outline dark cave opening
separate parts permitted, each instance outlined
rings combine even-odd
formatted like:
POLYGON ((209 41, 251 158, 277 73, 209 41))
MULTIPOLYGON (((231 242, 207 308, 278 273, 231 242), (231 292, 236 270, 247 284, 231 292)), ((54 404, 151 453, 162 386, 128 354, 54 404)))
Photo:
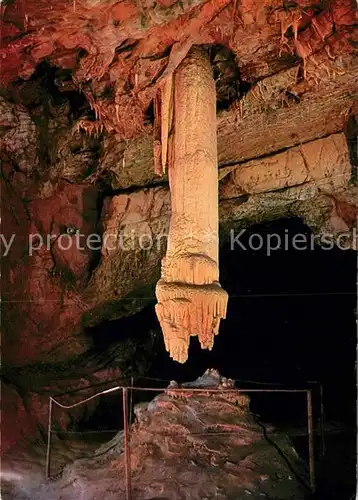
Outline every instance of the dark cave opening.
POLYGON ((27 81, 19 78, 14 86, 15 91, 14 93, 19 95, 21 102, 31 111, 41 106, 48 107, 50 102, 55 106, 60 106, 67 102, 69 103, 72 120, 74 121, 83 116, 94 119, 94 113, 91 108, 84 93, 77 90, 74 86, 72 80, 72 70, 68 69, 62 69, 44 60, 39 64, 31 77, 27 81))
MULTIPOLYGON (((356 256, 353 250, 342 250, 335 246, 329 250, 311 242, 313 237, 309 228, 300 219, 282 219, 270 223, 252 226, 239 237, 240 245, 228 241, 222 245, 220 253, 220 279, 223 287, 230 295, 226 320, 222 324, 212 352, 202 350, 195 336, 191 341, 189 360, 183 365, 173 362, 166 352, 153 306, 149 305, 138 314, 115 321, 109 321, 89 330, 97 349, 106 350, 108 346, 129 337, 135 337, 139 343, 151 336, 150 368, 146 376, 155 379, 185 381, 194 380, 209 367, 217 368, 223 376, 239 379, 238 386, 251 389, 254 383, 279 384, 289 387, 306 387, 309 381, 319 381, 325 388, 325 405, 329 418, 355 422, 356 319, 355 315, 356 301, 355 276, 356 256), (266 242, 270 235, 277 235, 281 242, 281 247, 268 253, 266 242), (305 235, 309 249, 295 249, 294 241, 295 235, 305 235), (258 250, 261 237, 264 244, 258 250)), ((298 416, 296 403, 288 404, 287 396, 271 395, 251 398, 262 402, 257 408, 266 407, 267 416, 273 419, 298 416)), ((240 231, 234 231, 232 238, 239 235, 240 231)), ((148 380, 145 385, 152 385, 153 381, 148 380)))

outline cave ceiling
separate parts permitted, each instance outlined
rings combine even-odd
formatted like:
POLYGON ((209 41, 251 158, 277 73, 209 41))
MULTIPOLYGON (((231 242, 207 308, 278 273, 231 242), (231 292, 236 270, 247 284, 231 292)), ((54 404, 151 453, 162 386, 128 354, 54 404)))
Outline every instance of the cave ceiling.
POLYGON ((235 103, 249 87, 280 72, 284 75, 290 68, 295 68, 281 83, 283 106, 306 92, 314 91, 321 81, 343 78, 352 63, 352 56, 357 40, 355 29, 356 18, 354 0, 313 1, 309 0, 288 1, 242 0, 177 0, 125 0, 121 1, 87 0, 54 1, 36 0, 10 0, 1 4, 2 18, 1 23, 2 39, 1 87, 11 87, 16 100, 16 82, 30 79, 43 60, 60 70, 56 80, 59 90, 76 89, 85 95, 95 116, 80 119, 75 126, 97 135, 104 131, 115 135, 117 141, 126 141, 143 136, 151 136, 153 125, 148 117, 148 111, 161 83, 180 64, 192 45, 201 44, 214 48, 213 61, 217 66, 217 90, 235 102, 228 113, 219 120, 219 126, 229 127, 231 119, 238 116, 235 103), (225 51, 214 51, 218 45, 230 49, 235 61, 234 69, 225 51), (234 90, 229 83, 237 67, 238 73, 234 90))

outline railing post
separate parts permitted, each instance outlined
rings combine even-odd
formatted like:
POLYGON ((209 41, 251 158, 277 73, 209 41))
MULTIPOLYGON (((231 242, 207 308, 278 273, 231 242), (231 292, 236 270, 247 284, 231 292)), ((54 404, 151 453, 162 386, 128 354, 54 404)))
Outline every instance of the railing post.
POLYGON ((132 375, 131 380, 131 386, 129 397, 130 400, 129 405, 129 425, 131 425, 132 421, 132 416, 133 398, 133 389, 132 389, 134 386, 134 378, 132 375))
POLYGON ((130 453, 130 434, 128 422, 128 407, 127 392, 127 388, 123 387, 122 389, 123 407, 123 427, 124 443, 125 465, 126 492, 126 500, 131 500, 132 496, 131 493, 131 476, 130 453))
POLYGON ((313 494, 316 488, 315 469, 314 445, 313 428, 312 400, 312 391, 311 389, 307 391, 307 406, 308 428, 308 441, 309 463, 310 485, 313 494))
POLYGON ((49 479, 50 475, 50 451, 51 443, 52 423, 52 415, 53 401, 51 396, 49 399, 48 424, 47 444, 46 457, 46 469, 45 471, 46 479, 49 479))
POLYGON ((324 425, 324 412, 323 391, 323 387, 321 383, 320 385, 320 430, 321 438, 320 442, 321 444, 321 456, 324 457, 326 452, 325 447, 324 425))

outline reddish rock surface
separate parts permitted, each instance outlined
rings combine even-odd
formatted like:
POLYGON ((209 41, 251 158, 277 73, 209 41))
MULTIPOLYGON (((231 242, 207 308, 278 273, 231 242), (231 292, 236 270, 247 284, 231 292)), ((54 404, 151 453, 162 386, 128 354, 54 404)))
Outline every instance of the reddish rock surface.
MULTIPOLYGON (((293 500, 302 500, 309 489, 302 486, 307 480, 305 469, 288 438, 284 434, 275 433, 273 428, 266 426, 266 430, 294 469, 295 475, 275 447, 264 438, 262 425, 257 423, 248 408, 249 398, 242 394, 230 392, 230 381, 221 378, 215 370, 209 370, 195 382, 182 385, 188 388, 202 388, 204 393, 174 392, 180 386, 172 382, 167 391, 157 396, 149 403, 143 403, 135 408, 136 420, 131 431, 131 474, 132 494, 138 500, 161 498, 172 499, 233 499, 250 497, 254 499, 269 498, 293 500), (222 392, 209 394, 204 389, 220 389, 222 392)), ((79 460, 65 468, 61 479, 50 485, 42 486, 29 483, 23 489, 23 498, 33 498, 44 499, 60 497, 65 500, 82 496, 87 499, 108 498, 125 498, 125 484, 123 436, 120 432, 114 439, 97 450, 92 458, 79 460)), ((18 498, 15 491, 13 499, 18 498)))
MULTIPOLYGON (((64 185, 50 198, 33 201, 27 205, 26 209, 15 211, 22 225, 17 228, 15 223, 11 223, 10 217, 5 217, 6 223, 15 236, 14 242, 4 265, 4 280, 3 299, 7 305, 3 319, 6 326, 3 337, 3 349, 4 363, 12 365, 43 361, 60 361, 82 352, 87 348, 84 339, 76 340, 74 331, 85 306, 80 302, 80 290, 86 282, 92 257, 88 247, 76 245, 76 235, 67 234, 69 228, 79 232, 86 237, 96 229, 96 191, 86 186, 64 185), (6 282, 13 282, 13 286, 6 286, 6 282), (61 248, 60 234, 64 235, 61 248), (16 287, 16 280, 21 282, 16 287)), ((15 201, 5 198, 8 191, 4 189, 2 202, 11 206, 15 201)))
POLYGON ((37 415, 31 415, 24 406, 24 402, 22 397, 16 390, 16 389, 2 382, 1 389, 1 407, 2 411, 1 426, 2 439, 1 440, 1 455, 3 457, 11 449, 21 443, 28 443, 29 435, 34 442, 41 437, 38 431, 37 422, 37 415))
MULTIPOLYGON (((44 1, 18 1, 2 6, 3 26, 2 82, 6 86, 19 76, 26 79, 32 75, 37 64, 45 58, 73 71, 74 81, 85 93, 99 121, 98 126, 85 120, 82 125, 89 130, 97 130, 101 123, 109 131, 114 130, 124 138, 134 137, 144 130, 144 115, 164 74, 174 70, 193 44, 222 44, 228 46, 235 54, 240 63, 242 75, 249 81, 269 75, 300 59, 306 72, 306 61, 318 61, 316 54, 320 51, 327 52, 332 59, 343 52, 348 53, 353 51, 355 14, 352 0, 333 0, 317 8, 316 3, 302 0, 285 8, 280 1, 259 3, 251 0, 239 3, 230 0, 165 3, 143 2, 139 5, 135 1, 118 2, 61 1, 51 5, 44 1), (104 97, 104 88, 111 89, 112 97, 104 97), (20 28, 23 36, 19 38, 17 32, 20 28), (170 55, 165 54, 170 47, 170 55)), ((310 76, 315 79, 315 68, 311 68, 310 76)))

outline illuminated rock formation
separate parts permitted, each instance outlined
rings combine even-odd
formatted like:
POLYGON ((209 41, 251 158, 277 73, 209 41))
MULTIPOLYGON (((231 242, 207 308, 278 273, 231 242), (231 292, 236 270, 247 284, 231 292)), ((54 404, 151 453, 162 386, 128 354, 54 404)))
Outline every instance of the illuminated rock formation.
MULTIPOLYGON (((264 499, 301 500, 306 497, 308 480, 304 465, 288 436, 266 423, 265 427, 270 436, 275 431, 274 440, 281 453, 266 440, 262 427, 249 409, 250 400, 247 394, 232 391, 232 380, 223 378, 216 370, 209 369, 195 381, 182 384, 172 381, 166 390, 151 401, 137 404, 134 409, 136 420, 131 429, 131 498, 141 500, 149 499, 192 500, 202 499, 213 500, 241 499, 260 500, 264 499), (221 392, 205 392, 213 389, 221 392)), ((119 432, 111 441, 103 445, 87 458, 70 463, 65 468, 59 480, 40 485, 29 481, 29 473, 21 480, 22 491, 26 491, 26 499, 45 500, 55 498, 70 500, 82 498, 90 500, 100 499, 126 499, 125 470, 125 456, 123 446, 123 432, 119 432)))
MULTIPOLYGON (((162 107, 162 136, 172 127, 165 125, 167 116, 173 116, 174 134, 169 137, 168 162, 172 212, 166 257, 162 260, 162 276, 156 287, 156 294, 158 301, 156 312, 163 331, 166 348, 173 359, 182 363, 187 360, 190 336, 198 335, 202 348, 211 349, 219 327, 220 319, 225 318, 228 296, 219 284, 218 255, 218 187, 216 121, 216 100, 215 87, 209 60, 204 50, 195 47, 174 73, 172 88, 172 102, 162 107)), ((162 165, 166 165, 166 145, 162 152, 162 165)), ((163 147, 167 142, 162 140, 163 147)))

